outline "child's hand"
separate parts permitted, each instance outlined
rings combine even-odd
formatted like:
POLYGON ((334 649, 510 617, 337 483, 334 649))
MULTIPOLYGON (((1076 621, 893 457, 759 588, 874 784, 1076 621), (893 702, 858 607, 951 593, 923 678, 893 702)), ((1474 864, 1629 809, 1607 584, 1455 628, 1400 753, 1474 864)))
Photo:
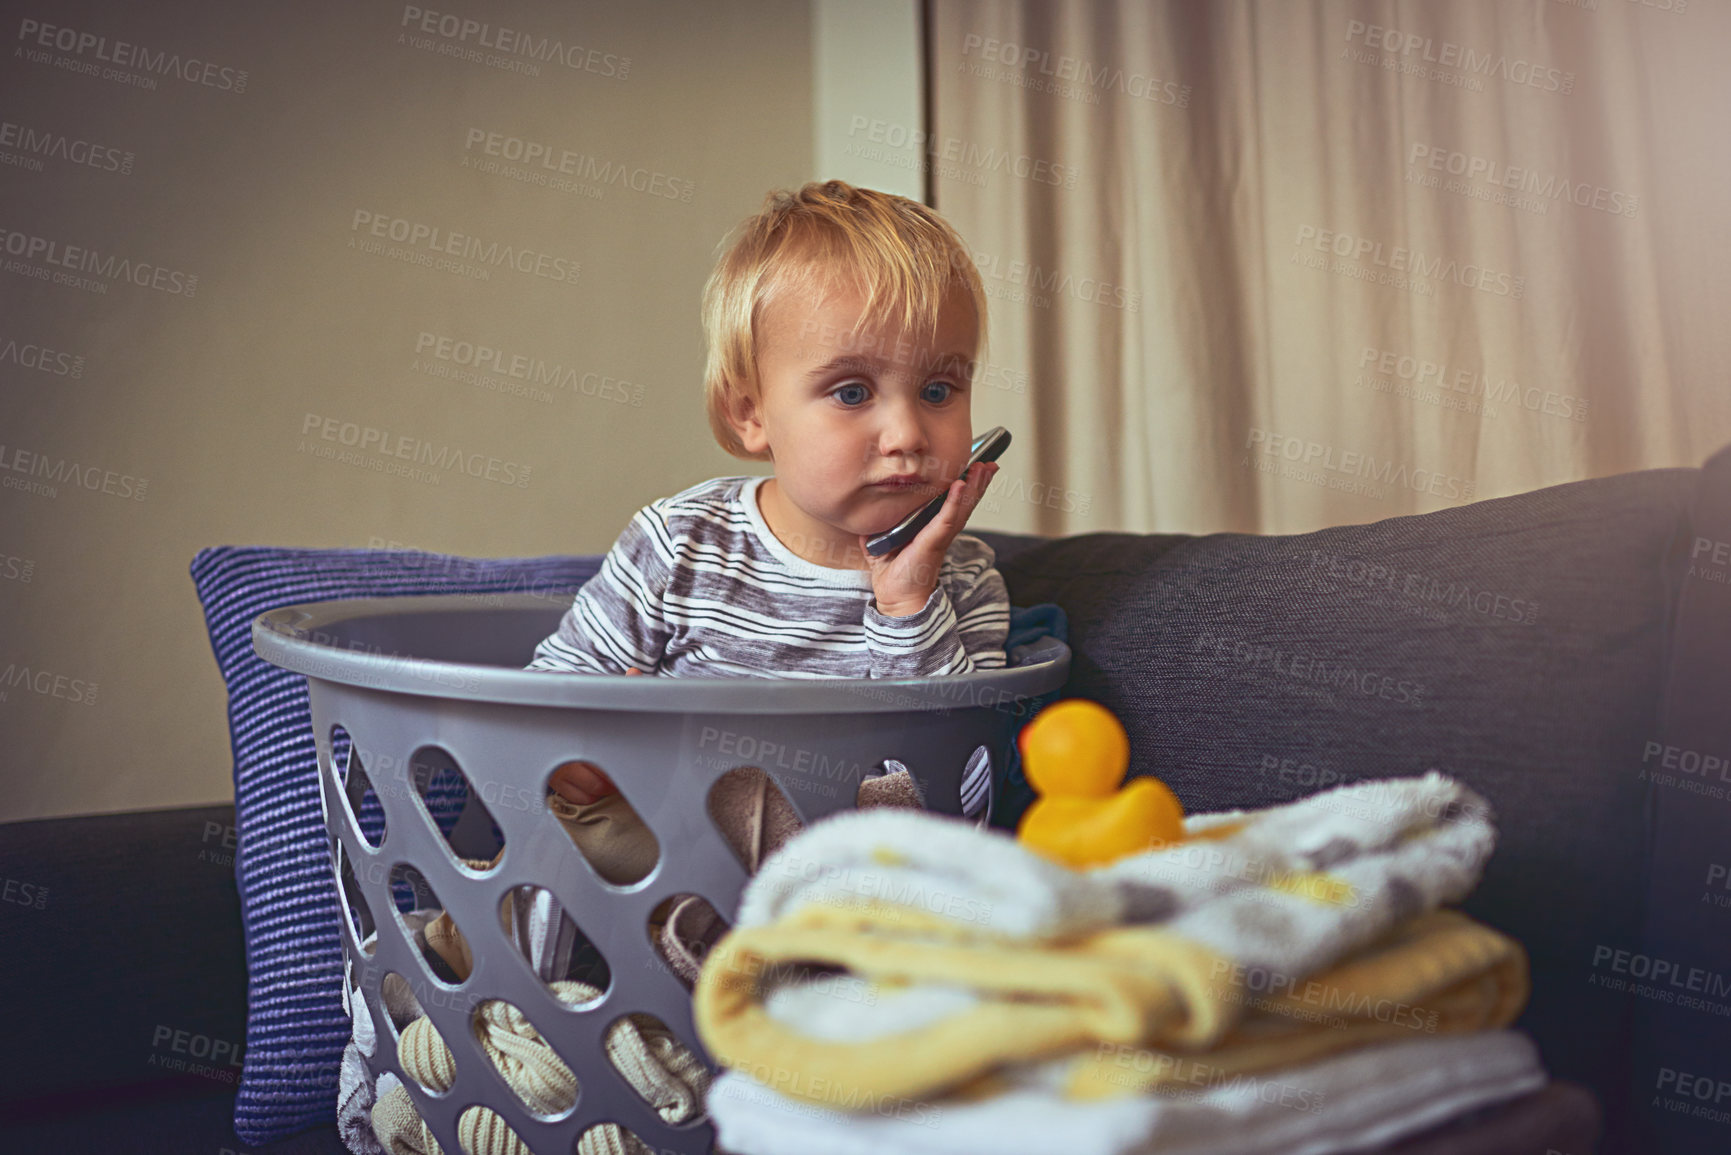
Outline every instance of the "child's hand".
MULTIPOLYGON (((935 589, 948 547, 964 527, 999 467, 995 462, 977 462, 970 470, 966 480, 953 480, 941 511, 905 547, 878 558, 865 553, 879 612, 888 617, 906 617, 921 611, 935 589)), ((864 554, 869 535, 860 535, 860 548, 864 554)))
POLYGON ((575 761, 562 764, 554 771, 548 786, 565 801, 578 805, 588 805, 617 792, 617 788, 603 771, 590 762, 575 761))
MULTIPOLYGON (((603 771, 592 763, 584 761, 575 761, 562 764, 556 769, 549 782, 549 787, 562 798, 576 805, 588 805, 617 792, 618 788, 603 771)), ((642 671, 635 668, 628 668, 627 675, 641 675, 642 671)))

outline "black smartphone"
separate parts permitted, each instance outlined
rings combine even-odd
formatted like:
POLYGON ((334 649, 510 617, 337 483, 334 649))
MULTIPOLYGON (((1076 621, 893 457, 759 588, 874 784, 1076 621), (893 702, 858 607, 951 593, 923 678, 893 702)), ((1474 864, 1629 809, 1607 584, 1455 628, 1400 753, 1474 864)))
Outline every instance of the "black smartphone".
MULTIPOLYGON (((947 499, 948 488, 889 531, 868 539, 865 552, 876 557, 900 548, 910 541, 938 514, 947 499)), ((973 465, 978 462, 995 461, 1010 444, 1012 436, 1001 426, 995 426, 974 440, 970 457, 959 476, 964 479, 973 465)))

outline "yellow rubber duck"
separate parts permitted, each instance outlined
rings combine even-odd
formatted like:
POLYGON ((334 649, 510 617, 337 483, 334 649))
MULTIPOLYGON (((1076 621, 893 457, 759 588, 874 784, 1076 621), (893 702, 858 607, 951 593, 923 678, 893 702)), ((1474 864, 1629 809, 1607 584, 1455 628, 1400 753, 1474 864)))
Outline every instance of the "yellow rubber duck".
POLYGON ((1017 739, 1026 779, 1039 796, 1022 817, 1017 832, 1019 840, 1040 854, 1076 870, 1103 865, 1122 857, 1180 840, 1183 836, 1183 808, 1168 786, 1153 777, 1140 777, 1122 786, 1129 763, 1129 742, 1123 726, 1110 710, 1096 702, 1077 698, 1054 703, 1021 730, 1017 739))

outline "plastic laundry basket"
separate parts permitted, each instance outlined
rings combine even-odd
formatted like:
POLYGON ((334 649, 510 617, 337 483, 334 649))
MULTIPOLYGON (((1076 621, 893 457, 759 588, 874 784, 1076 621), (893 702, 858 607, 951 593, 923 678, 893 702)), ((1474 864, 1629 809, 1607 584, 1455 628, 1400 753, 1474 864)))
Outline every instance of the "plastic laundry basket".
POLYGON ((805 824, 853 804, 861 777, 886 760, 900 761, 919 779, 929 808, 959 815, 962 772, 983 746, 993 766, 1002 768, 1035 697, 1059 689, 1069 672, 1069 647, 1049 636, 1011 653, 1007 668, 948 678, 911 680, 623 677, 523 671, 537 643, 555 629, 565 607, 530 594, 507 597, 438 596, 328 602, 277 609, 254 621, 253 646, 262 659, 308 676, 324 812, 340 894, 349 894, 343 939, 348 983, 359 987, 378 1034, 371 1071, 396 1073, 446 1153, 459 1153, 458 1119, 476 1105, 497 1112, 536 1153, 574 1153, 579 1137, 598 1123, 617 1122, 658 1152, 702 1154, 712 1147, 708 1122, 669 1126, 615 1069, 603 1048, 610 1026, 633 1011, 652 1014, 707 1062, 693 1028, 689 992, 664 963, 652 941, 648 920, 669 896, 695 894, 731 919, 748 873, 710 818, 710 787, 735 766, 759 766, 778 785, 805 824), (659 858, 646 877, 626 886, 608 884, 590 865, 543 802, 552 768, 579 758, 604 768, 657 839, 659 858), (503 930, 500 907, 521 887, 545 888, 605 961, 610 979, 601 998, 575 1009, 558 1001, 503 930), (555 1118, 532 1114, 481 1049, 471 1024, 477 1005, 499 998, 519 1008, 576 1075, 575 1107, 555 1118), (388 971, 404 976, 456 1060, 456 1080, 436 1096, 402 1071, 379 986, 388 971), (409 885, 451 914, 475 956, 472 973, 463 984, 444 983, 424 962, 399 914, 392 889, 409 885), (422 800, 428 766, 461 774, 467 799, 447 839, 422 800), (364 779, 349 766, 360 764, 384 811, 384 836, 374 848, 357 824, 364 779), (505 851, 494 869, 475 871, 458 858, 492 859, 502 838, 505 851), (376 930, 370 955, 361 945, 376 930))

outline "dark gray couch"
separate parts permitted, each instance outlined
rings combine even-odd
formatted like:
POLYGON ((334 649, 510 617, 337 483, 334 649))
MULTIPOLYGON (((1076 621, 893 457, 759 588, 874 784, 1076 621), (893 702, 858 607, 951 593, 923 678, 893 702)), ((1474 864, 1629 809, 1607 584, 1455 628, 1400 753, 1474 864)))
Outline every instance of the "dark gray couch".
MULTIPOLYGON (((1701 468, 1637 472, 1424 515, 1297 536, 1089 534, 1051 540, 987 532, 1016 605, 1055 601, 1067 611, 1075 663, 1065 694, 1101 700, 1127 724, 1136 772, 1161 776, 1192 811, 1274 804, 1346 781, 1445 770, 1487 795, 1499 814, 1500 848, 1467 911, 1521 939, 1531 956, 1535 991, 1521 1025, 1534 1034, 1554 1075, 1589 1087, 1607 1116, 1606 1152, 1685 1153, 1731 1150, 1731 1127, 1712 1116, 1719 1080, 1731 1080, 1731 1018, 1711 1009, 1730 969, 1731 909, 1702 898, 1713 867, 1731 861, 1731 771, 1701 762, 1731 744, 1731 589, 1714 553, 1731 544, 1731 450, 1701 468), (1727 775, 1721 798, 1707 789, 1715 772, 1727 775)), ((0 902, 8 1046, 0 1065, 0 1151, 339 1152, 333 1127, 260 1149, 240 1144, 227 1121, 233 1091, 225 1073, 167 1074, 154 1064, 164 1027, 216 1042, 244 1039, 244 960, 233 880, 217 860, 233 808, 203 808, 0 826, 0 875, 46 891, 44 906, 0 902)), ((1548 1129, 1513 1125, 1508 1110, 1425 1139, 1436 1152, 1468 1128, 1503 1126, 1509 1152, 1590 1151, 1593 1109, 1566 1091, 1551 1101, 1548 1129)), ((1003 816, 1014 816, 1019 795, 1011 783, 1003 816)))

